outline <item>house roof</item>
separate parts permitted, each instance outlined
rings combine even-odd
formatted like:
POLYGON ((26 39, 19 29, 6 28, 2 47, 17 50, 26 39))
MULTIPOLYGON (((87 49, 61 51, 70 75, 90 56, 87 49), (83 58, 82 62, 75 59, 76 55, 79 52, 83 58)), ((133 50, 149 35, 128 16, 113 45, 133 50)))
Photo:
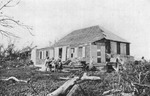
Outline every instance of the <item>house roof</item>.
POLYGON ((127 41, 120 37, 110 32, 103 28, 101 28, 97 25, 98 26, 94 26, 90 27, 77 30, 74 31, 70 33, 61 39, 53 45, 54 47, 58 46, 71 45, 78 44, 82 44, 90 42, 92 42, 103 39, 103 38, 115 41, 126 42, 127 42, 127 41))

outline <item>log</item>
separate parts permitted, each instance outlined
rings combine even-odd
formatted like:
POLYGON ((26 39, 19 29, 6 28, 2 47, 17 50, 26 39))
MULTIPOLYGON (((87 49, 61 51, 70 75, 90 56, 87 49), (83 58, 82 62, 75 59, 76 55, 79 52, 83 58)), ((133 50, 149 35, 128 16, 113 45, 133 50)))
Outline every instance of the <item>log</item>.
POLYGON ((121 92, 123 90, 112 89, 110 89, 112 90, 104 91, 102 95, 108 95, 121 92))
POLYGON ((97 76, 87 76, 87 72, 86 74, 85 72, 81 78, 81 80, 100 80, 101 78, 97 76))
POLYGON ((69 80, 71 78, 69 77, 59 77, 59 79, 64 80, 69 80))
POLYGON ((29 81, 27 80, 20 80, 13 76, 8 78, 2 79, 0 80, 7 81, 12 80, 16 82, 23 82, 27 83, 29 81))
POLYGON ((67 91, 73 87, 75 83, 79 78, 80 77, 75 77, 71 79, 66 82, 56 90, 46 96, 54 96, 65 95, 67 91))
MULTIPOLYGON (((75 90, 77 86, 74 85, 77 84, 78 84, 86 80, 99 80, 102 78, 95 76, 87 76, 87 72, 86 74, 85 72, 81 78, 77 77, 72 78, 67 81, 61 86, 57 89, 51 93, 50 93, 46 96, 63 96, 61 95, 66 96, 66 95, 69 96, 71 95, 67 95, 68 90, 69 91, 72 91, 68 93, 68 94, 72 94, 75 90)), ((69 78, 64 78, 67 79, 69 78)))
POLYGON ((66 96, 72 96, 79 87, 79 84, 77 84, 72 87, 72 88, 66 96))

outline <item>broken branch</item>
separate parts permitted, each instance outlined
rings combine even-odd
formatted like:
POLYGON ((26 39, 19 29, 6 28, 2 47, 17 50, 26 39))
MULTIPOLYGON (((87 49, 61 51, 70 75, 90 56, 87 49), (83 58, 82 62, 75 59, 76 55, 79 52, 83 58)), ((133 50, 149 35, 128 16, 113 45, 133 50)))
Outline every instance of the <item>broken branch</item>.
MULTIPOLYGON (((75 85, 80 83, 86 80, 100 80, 100 77, 94 76, 87 76, 87 72, 86 74, 85 72, 81 78, 77 77, 75 77, 67 81, 61 86, 56 90, 46 96, 53 96, 66 95, 69 90, 71 92, 67 94, 72 94, 78 86, 75 86, 75 85)), ((70 96, 72 95, 68 95, 66 96, 70 96)))
POLYGON ((13 77, 6 78, 4 79, 0 79, 4 81, 14 80, 16 82, 23 82, 27 83, 29 81, 25 80, 20 80, 15 77, 11 76, 13 77))

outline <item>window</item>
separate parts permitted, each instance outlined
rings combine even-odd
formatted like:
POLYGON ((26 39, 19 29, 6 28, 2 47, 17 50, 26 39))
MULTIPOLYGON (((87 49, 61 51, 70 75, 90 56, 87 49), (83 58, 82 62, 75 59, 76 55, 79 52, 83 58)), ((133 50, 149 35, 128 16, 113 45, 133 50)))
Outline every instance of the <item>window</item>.
POLYGON ((39 58, 42 59, 42 51, 40 51, 39 54, 39 58))
POLYGON ((97 58, 97 63, 101 63, 101 58, 97 58))
POLYGON ((117 54, 120 54, 120 42, 117 42, 117 54))
POLYGON ((106 46, 105 44, 106 48, 106 53, 111 53, 111 50, 110 41, 106 41, 106 46))
POLYGON ((73 48, 71 48, 71 53, 74 53, 75 51, 75 49, 73 48))
POLYGON ((101 52, 99 50, 97 53, 97 56, 101 56, 101 52))
POLYGON ((49 57, 49 53, 50 52, 46 51, 46 57, 49 57))
POLYGON ((126 55, 130 55, 130 46, 128 42, 126 45, 126 55))
POLYGON ((75 51, 75 48, 71 48, 71 58, 75 57, 73 55, 75 51))
POLYGON ((62 58, 62 48, 59 48, 59 58, 62 58))

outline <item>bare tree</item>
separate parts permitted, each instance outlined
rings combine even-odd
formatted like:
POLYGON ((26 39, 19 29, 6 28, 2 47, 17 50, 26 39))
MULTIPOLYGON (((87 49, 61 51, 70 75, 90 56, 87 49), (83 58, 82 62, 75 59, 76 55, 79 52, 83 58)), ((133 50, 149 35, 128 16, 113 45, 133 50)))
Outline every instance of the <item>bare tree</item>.
MULTIPOLYGON (((34 35, 31 33, 32 27, 25 25, 18 20, 15 20, 14 18, 3 14, 3 10, 4 8, 13 7, 19 4, 21 0, 0 0, 0 26, 6 28, 11 29, 17 26, 21 27, 28 30, 31 35, 34 35)), ((8 31, 4 29, 0 29, 0 33, 2 36, 3 38, 3 36, 11 38, 9 37, 21 38, 19 36, 15 35, 12 31, 8 31)))

